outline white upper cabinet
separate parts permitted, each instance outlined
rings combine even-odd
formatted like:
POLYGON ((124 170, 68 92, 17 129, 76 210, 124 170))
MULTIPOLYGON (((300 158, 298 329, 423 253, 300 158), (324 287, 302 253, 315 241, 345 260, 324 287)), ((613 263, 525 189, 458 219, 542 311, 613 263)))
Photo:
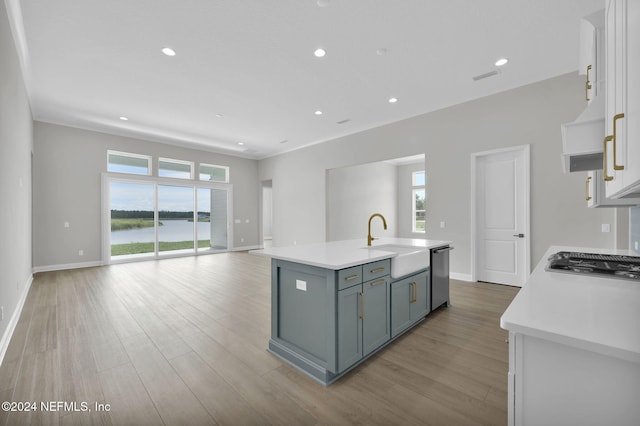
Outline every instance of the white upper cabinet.
POLYGON ((584 76, 584 89, 582 97, 586 104, 586 108, 575 121, 561 125, 563 145, 562 159, 564 172, 588 171, 602 168, 603 145, 602 140, 605 134, 604 81, 605 76, 604 67, 604 9, 580 19, 579 75, 584 76))
POLYGON ((592 208, 603 207, 626 207, 640 205, 640 196, 633 198, 628 197, 618 199, 606 198, 605 193, 605 183, 603 179, 603 175, 602 170, 595 170, 587 173, 587 177, 585 183, 585 197, 588 207, 592 208))
POLYGON ((593 22, 585 18, 580 20, 580 40, 579 63, 579 75, 585 75, 585 101, 590 102, 597 95, 598 85, 596 84, 598 76, 597 49, 597 29, 593 22))
POLYGON ((608 0, 605 12, 606 49, 606 97, 605 110, 606 136, 603 141, 604 149, 603 176, 607 198, 616 198, 640 196, 640 0, 608 0))

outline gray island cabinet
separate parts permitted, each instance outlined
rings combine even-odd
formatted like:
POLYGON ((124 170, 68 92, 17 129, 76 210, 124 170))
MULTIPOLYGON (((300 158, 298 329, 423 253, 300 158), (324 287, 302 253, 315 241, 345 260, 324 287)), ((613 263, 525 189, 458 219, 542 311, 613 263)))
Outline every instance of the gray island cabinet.
POLYGON ((362 243, 353 241, 332 242, 313 245, 264 249, 253 253, 271 257, 271 337, 268 350, 324 385, 332 383, 425 318, 431 309, 431 272, 429 266, 428 248, 449 242, 438 241, 393 239, 391 243, 401 243, 426 249, 424 267, 401 277, 392 278, 391 269, 393 253, 361 247, 362 243))

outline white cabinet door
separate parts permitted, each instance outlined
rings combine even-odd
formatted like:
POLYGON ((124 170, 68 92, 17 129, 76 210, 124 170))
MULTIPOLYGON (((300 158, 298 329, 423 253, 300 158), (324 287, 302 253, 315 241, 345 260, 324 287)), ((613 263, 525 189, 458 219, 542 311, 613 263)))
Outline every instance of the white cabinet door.
POLYGON ((597 65, 596 62, 596 29, 594 25, 586 19, 582 19, 580 22, 580 35, 579 74, 586 76, 585 87, 585 100, 589 103, 594 95, 595 84, 593 84, 596 80, 597 65))
POLYGON ((603 179, 603 174, 601 170, 596 170, 594 171, 588 172, 585 184, 585 197, 588 207, 592 208, 603 207, 612 207, 635 206, 640 205, 640 196, 636 197, 628 197, 616 199, 610 198, 606 198, 605 193, 605 183, 603 179))
POLYGON ((606 122, 607 138, 603 142, 605 150, 603 177, 606 181, 606 196, 610 198, 618 198, 640 193, 640 77, 640 5, 640 1, 610 0, 605 11, 606 27, 606 122))

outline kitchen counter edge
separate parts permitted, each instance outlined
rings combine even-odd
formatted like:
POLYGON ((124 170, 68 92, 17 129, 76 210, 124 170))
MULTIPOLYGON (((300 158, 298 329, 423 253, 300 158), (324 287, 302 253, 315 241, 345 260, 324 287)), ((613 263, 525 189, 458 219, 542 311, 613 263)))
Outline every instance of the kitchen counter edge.
POLYGON ((328 269, 337 270, 375 261, 395 257, 397 253, 385 250, 379 246, 391 244, 422 249, 429 249, 451 245, 452 241, 422 239, 400 238, 377 238, 369 248, 366 244, 366 239, 345 240, 311 244, 280 247, 275 247, 249 251, 250 254, 259 255, 328 269))
POLYGON ((550 256, 560 251, 625 255, 638 256, 633 251, 625 250, 556 246, 552 246, 547 251, 534 270, 532 274, 501 317, 500 322, 501 328, 514 332, 576 347, 609 356, 613 356, 630 361, 640 363, 640 282, 590 275, 553 272, 545 270, 550 256))

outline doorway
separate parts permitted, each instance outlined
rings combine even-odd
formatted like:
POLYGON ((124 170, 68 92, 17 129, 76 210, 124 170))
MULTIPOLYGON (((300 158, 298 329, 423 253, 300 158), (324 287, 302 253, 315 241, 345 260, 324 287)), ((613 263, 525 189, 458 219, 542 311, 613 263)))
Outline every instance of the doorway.
POLYGON ((261 205, 262 215, 261 225, 262 231, 262 248, 269 248, 273 246, 273 214, 272 191, 272 180, 262 181, 262 201, 261 205))
POLYGON ((472 192, 472 280, 517 286, 521 287, 529 276, 530 266, 530 214, 529 210, 530 196, 529 184, 530 180, 530 145, 522 146, 472 154, 471 162, 472 192))

